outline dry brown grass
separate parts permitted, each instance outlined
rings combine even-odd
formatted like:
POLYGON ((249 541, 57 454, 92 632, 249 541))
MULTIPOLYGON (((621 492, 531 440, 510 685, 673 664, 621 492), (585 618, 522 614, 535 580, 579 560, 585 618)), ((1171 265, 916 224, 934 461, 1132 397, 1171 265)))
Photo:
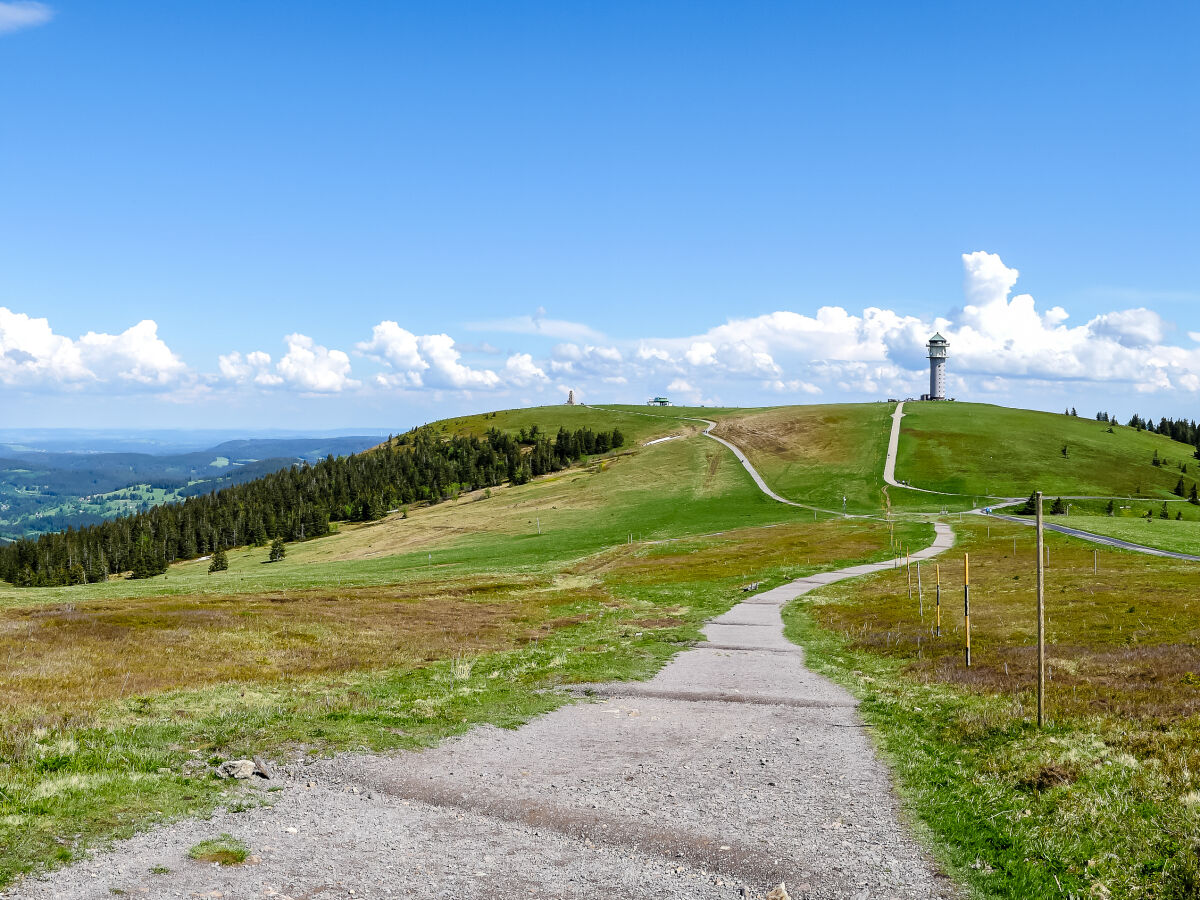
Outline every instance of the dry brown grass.
MULTIPOLYGON (((1195 590, 1200 569, 1196 564, 1101 549, 1099 573, 1093 574, 1093 546, 1050 533, 1050 563, 1046 577, 1046 623, 1050 688, 1057 711, 1081 715, 1104 712, 1146 720, 1168 720, 1200 713, 1200 594, 1195 590)), ((877 652, 910 657, 909 671, 921 678, 971 686, 978 690, 1007 693, 1030 690, 1036 677, 1035 564, 1031 529, 993 522, 989 540, 986 522, 972 521, 957 526, 961 544, 940 561, 943 589, 942 638, 933 637, 934 565, 922 566, 926 615, 918 617, 916 590, 910 604, 903 569, 855 585, 815 611, 821 623, 851 636, 854 646, 877 652), (963 550, 970 552, 972 591, 972 669, 963 666, 963 550), (1015 534, 1019 545, 1014 556, 1012 539, 1015 534)))
POLYGON ((620 554, 604 560, 602 568, 611 577, 630 583, 651 583, 666 580, 711 578, 720 579, 738 575, 751 579, 758 573, 790 567, 829 567, 838 560, 866 558, 889 546, 888 527, 878 522, 827 519, 817 522, 811 521, 731 530, 720 534, 649 545, 632 554, 620 554))
POLYGON ((553 586, 518 577, 424 580, 384 588, 326 589, 248 596, 169 597, 11 608, 0 611, 0 653, 7 675, 0 683, 0 702, 10 709, 69 706, 76 711, 113 698, 230 682, 257 683, 384 667, 402 668, 458 654, 472 654, 517 645, 562 624, 554 613, 559 606, 580 600, 580 590, 535 590, 553 586))

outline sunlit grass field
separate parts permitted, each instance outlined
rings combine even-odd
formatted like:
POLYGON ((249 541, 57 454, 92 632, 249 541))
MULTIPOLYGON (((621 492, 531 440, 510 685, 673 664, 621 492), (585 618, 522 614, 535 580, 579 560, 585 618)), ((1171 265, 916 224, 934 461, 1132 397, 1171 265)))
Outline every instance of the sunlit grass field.
POLYGON ((1181 475, 1189 486, 1200 476, 1200 463, 1194 459, 1194 448, 1161 436, 1118 425, 1111 426, 1093 419, 980 404, 978 403, 906 403, 896 467, 896 478, 927 489, 979 496, 1027 496, 1035 490, 1056 494, 1159 497, 1168 498, 1181 475), (1151 463, 1157 450, 1162 466, 1151 463))
MULTIPOLYGON (((342 526, 336 535, 289 546, 284 561, 268 565, 266 548, 233 549, 228 572, 208 574, 205 560, 180 564, 159 578, 60 588, 0 590, 0 655, 7 667, 0 698, 0 884, 39 864, 76 859, 88 845, 164 819, 198 814, 230 798, 227 785, 211 778, 211 761, 222 756, 421 746, 484 721, 512 727, 567 700, 552 688, 574 682, 646 677, 699 634, 700 623, 734 605, 747 581, 781 582, 818 570, 890 555, 891 536, 881 522, 845 522, 786 507, 764 498, 729 451, 687 429, 684 438, 625 452, 518 487, 495 489, 365 525, 342 526)), ((901 526, 897 536, 918 544, 931 538, 928 524, 901 526)), ((656 424, 638 436, 662 433, 656 424)))

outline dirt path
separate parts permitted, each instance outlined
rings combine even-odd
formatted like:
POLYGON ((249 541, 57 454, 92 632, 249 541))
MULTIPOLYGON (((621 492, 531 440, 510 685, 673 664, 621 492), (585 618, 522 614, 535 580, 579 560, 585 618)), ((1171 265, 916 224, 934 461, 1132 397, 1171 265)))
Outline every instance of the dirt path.
MULTIPOLYGON (((6 898, 190 897, 649 898, 758 898, 782 880, 795 898, 931 898, 957 895, 904 829, 886 770, 877 762, 850 694, 804 667, 803 651, 783 638, 780 614, 783 604, 821 585, 891 567, 892 561, 820 574, 750 597, 706 627, 708 642, 681 654, 648 683, 596 685, 593 702, 575 703, 512 731, 484 727, 423 753, 346 756, 282 767, 263 807, 160 827, 92 860, 15 887, 6 898), (188 859, 189 847, 225 831, 246 841, 253 855, 246 866, 222 868, 188 859)), ((925 559, 953 545, 951 528, 938 524, 935 544, 914 556, 925 559)))

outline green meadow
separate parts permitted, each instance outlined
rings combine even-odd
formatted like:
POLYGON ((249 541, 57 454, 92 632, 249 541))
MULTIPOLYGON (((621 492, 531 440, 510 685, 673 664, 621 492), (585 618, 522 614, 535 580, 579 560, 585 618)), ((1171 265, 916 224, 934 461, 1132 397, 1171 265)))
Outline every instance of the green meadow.
POLYGON ((1092 419, 988 405, 957 403, 906 403, 895 476, 920 488, 977 496, 1024 497, 1038 489, 1051 496, 1060 494, 1170 498, 1180 476, 1189 487, 1200 473, 1200 461, 1194 460, 1194 448, 1162 436, 1119 425, 1110 426, 1092 419), (1156 451, 1161 465, 1152 465, 1156 451))
MULTIPOLYGON (((0 690, 0 879, 81 858, 87 848, 165 820, 252 801, 210 773, 220 758, 420 747, 484 722, 511 728, 566 701, 572 683, 647 677, 699 637, 702 623, 737 603, 748 581, 772 586, 809 573, 892 556, 894 541, 920 547, 933 537, 928 512, 962 510, 984 493, 1117 496, 1111 517, 1105 500, 1073 500, 1067 524, 1171 549, 1200 552, 1200 510, 1171 493, 1180 477, 1190 486, 1192 449, 1152 435, 1059 415, 958 403, 908 405, 896 475, 918 486, 962 492, 948 499, 882 486, 891 404, 735 409, 558 406, 487 413, 434 423, 444 434, 620 428, 627 445, 550 476, 392 513, 379 522, 342 524, 328 537, 288 545, 285 560, 268 564, 266 547, 232 548, 227 571, 209 574, 207 560, 178 563, 160 577, 53 588, 0 587, 0 653, 8 666, 0 690), (847 519, 779 504, 762 495, 738 461, 688 417, 717 421, 716 433, 740 446, 779 494, 822 508, 894 515, 895 536, 880 517, 847 519)), ((854 689, 913 816, 946 868, 981 897, 1099 896, 1179 900, 1200 884, 1200 859, 1190 842, 1200 831, 1200 665, 1194 565, 1101 548, 1099 572, 1092 572, 1093 545, 1052 533, 1048 580, 1052 727, 1043 733, 1031 726, 1032 529, 1000 521, 953 515, 960 543, 937 563, 945 588, 941 637, 935 634, 931 594, 909 603, 903 569, 831 586, 786 610, 788 634, 807 648, 810 664, 854 689), (962 552, 972 554, 974 666, 961 666, 962 552)))

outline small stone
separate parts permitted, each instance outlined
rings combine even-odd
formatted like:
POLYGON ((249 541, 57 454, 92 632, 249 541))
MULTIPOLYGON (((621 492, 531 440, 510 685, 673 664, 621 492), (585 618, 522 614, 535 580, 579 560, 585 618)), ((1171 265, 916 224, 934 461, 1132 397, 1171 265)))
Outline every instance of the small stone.
POLYGON ((216 769, 216 775, 220 778, 248 779, 255 774, 256 766, 253 760, 244 760, 232 760, 221 763, 216 769))
POLYGON ((777 887, 770 891, 767 895, 766 900, 791 900, 790 895, 786 889, 785 885, 782 881, 777 887))

